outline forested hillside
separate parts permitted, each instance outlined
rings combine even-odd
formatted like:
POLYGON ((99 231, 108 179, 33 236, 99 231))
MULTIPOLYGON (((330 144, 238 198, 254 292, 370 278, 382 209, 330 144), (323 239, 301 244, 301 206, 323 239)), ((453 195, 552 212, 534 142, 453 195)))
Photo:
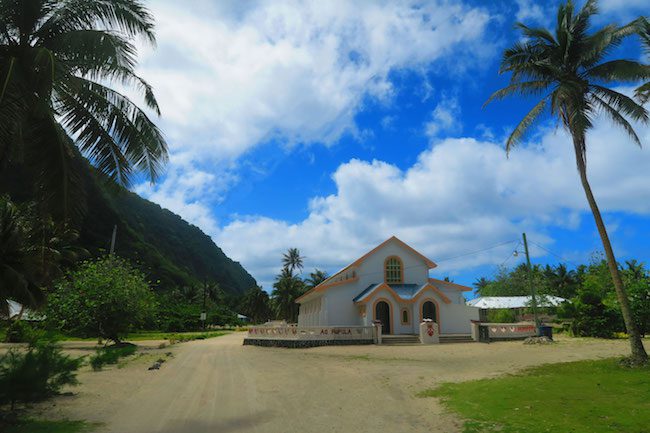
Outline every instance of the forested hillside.
MULTIPOLYGON (((145 272, 157 290, 164 291, 181 286, 193 285, 205 281, 217 282, 225 292, 239 294, 256 285, 254 278, 238 263, 229 259, 213 241, 197 227, 188 223, 177 215, 125 189, 99 179, 90 165, 81 178, 85 192, 85 214, 77 223, 80 234, 79 244, 94 256, 106 252, 109 248, 113 227, 117 224, 116 254, 131 260, 145 272)), ((8 193, 15 201, 22 202, 30 200, 34 189, 30 176, 18 170, 10 170, 0 177, 0 193, 8 193)))

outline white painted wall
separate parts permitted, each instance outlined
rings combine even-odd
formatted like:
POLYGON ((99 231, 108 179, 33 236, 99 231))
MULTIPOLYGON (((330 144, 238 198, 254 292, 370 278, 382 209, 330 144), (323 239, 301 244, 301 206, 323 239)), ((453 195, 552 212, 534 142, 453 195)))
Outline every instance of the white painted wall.
POLYGON ((441 304, 440 320, 441 324, 441 334, 471 334, 471 320, 479 320, 479 309, 474 307, 451 303, 453 304, 445 304, 443 308, 441 304))
POLYGON ((425 284, 428 280, 428 266, 421 258, 412 252, 403 248, 397 242, 390 242, 363 261, 357 269, 357 274, 359 277, 359 286, 362 290, 372 284, 380 283, 384 281, 384 263, 386 258, 390 256, 398 256, 402 260, 404 267, 404 283, 409 284, 416 284, 420 285, 425 284))

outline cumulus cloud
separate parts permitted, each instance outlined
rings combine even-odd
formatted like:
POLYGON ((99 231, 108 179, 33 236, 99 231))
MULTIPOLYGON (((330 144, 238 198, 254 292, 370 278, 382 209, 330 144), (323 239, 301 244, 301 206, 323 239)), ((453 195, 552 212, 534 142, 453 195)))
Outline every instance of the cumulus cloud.
POLYGON ((430 138, 434 138, 443 132, 457 132, 461 129, 462 125, 460 118, 461 111, 457 99, 444 97, 436 106, 432 112, 430 120, 425 125, 425 133, 430 138))
MULTIPOLYGON (((482 41, 490 15, 484 10, 446 1, 360 2, 336 1, 319 2, 295 0, 267 2, 192 2, 193 7, 171 0, 152 2, 152 11, 157 20, 158 47, 154 51, 143 46, 139 73, 154 86, 163 114, 162 125, 171 145, 170 177, 159 186, 139 185, 137 190, 146 197, 171 206, 175 212, 183 205, 194 205, 193 198, 175 185, 180 173, 191 171, 207 172, 219 179, 225 177, 229 186, 236 180, 237 159, 257 146, 273 143, 287 150, 298 144, 322 143, 329 146, 346 133, 361 140, 371 131, 358 131, 354 118, 367 98, 390 103, 396 91, 390 78, 391 71, 406 69, 429 69, 438 62, 440 68, 463 68, 461 57, 472 63, 490 55, 492 49, 482 41), (452 53, 456 61, 445 63, 452 53), (474 55, 458 57, 469 51, 474 55)), ((206 175, 202 184, 205 198, 215 191, 206 175)), ((198 217, 180 213, 195 223, 198 217)))
MULTIPOLYGON (((523 230, 542 245, 553 245, 546 231, 553 227, 575 228, 581 216, 589 218, 587 204, 577 176, 570 138, 564 132, 550 129, 542 134, 537 144, 517 149, 507 159, 501 144, 469 138, 444 139, 420 154, 416 163, 405 171, 385 161, 352 160, 339 166, 332 178, 336 185, 336 194, 312 198, 309 206, 310 215, 296 224, 255 215, 239 219, 225 226, 216 237, 216 241, 232 256, 243 263, 262 282, 268 285, 279 268, 279 256, 288 247, 298 247, 306 257, 307 268, 318 267, 333 271, 351 261, 376 244, 392 235, 396 235, 430 257, 435 261, 518 238, 523 230)), ((643 151, 624 138, 623 134, 606 123, 600 124, 589 137, 588 168, 593 188, 603 210, 650 214, 650 171, 650 153, 643 151)), ((500 248, 440 264, 440 272, 446 273, 479 265, 502 263, 513 246, 506 245, 500 248)), ((650 137, 650 128, 640 128, 645 143, 650 137)))

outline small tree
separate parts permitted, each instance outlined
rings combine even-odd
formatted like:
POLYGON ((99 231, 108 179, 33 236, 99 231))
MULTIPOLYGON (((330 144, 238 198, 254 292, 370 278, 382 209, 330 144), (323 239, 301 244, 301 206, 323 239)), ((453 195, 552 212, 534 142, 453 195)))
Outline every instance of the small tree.
POLYGON ((80 336, 99 336, 117 343, 136 327, 144 325, 154 317, 156 306, 153 293, 150 289, 143 273, 135 269, 126 261, 113 255, 99 259, 85 262, 75 271, 69 274, 49 297, 47 317, 56 327, 80 336))
POLYGON ((73 359, 63 353, 53 342, 46 341, 36 343, 30 346, 27 351, 13 349, 0 357, 0 404, 9 403, 14 411, 16 402, 22 402, 26 403, 40 400, 57 393, 63 385, 76 385, 77 383, 75 371, 81 366, 82 358, 73 359))

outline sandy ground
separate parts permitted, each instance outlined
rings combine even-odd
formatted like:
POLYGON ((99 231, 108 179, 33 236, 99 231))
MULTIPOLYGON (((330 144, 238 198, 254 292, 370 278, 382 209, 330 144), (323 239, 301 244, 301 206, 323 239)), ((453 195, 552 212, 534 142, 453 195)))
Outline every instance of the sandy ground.
POLYGON ((79 373, 80 386, 70 389, 74 395, 59 397, 34 408, 35 416, 86 420, 101 423, 97 432, 130 433, 211 433, 245 432, 276 433, 305 432, 459 432, 463 423, 444 411, 435 399, 415 397, 418 392, 446 381, 459 381, 499 375, 537 364, 614 356, 626 353, 627 341, 617 340, 562 339, 552 346, 526 346, 519 342, 502 342, 489 344, 463 343, 427 346, 349 346, 306 349, 282 349, 242 346, 243 333, 239 333, 213 339, 184 343, 161 349, 151 343, 143 355, 120 367, 94 373, 86 369, 79 373), (173 354, 160 370, 148 371, 147 366, 170 350, 173 354))

